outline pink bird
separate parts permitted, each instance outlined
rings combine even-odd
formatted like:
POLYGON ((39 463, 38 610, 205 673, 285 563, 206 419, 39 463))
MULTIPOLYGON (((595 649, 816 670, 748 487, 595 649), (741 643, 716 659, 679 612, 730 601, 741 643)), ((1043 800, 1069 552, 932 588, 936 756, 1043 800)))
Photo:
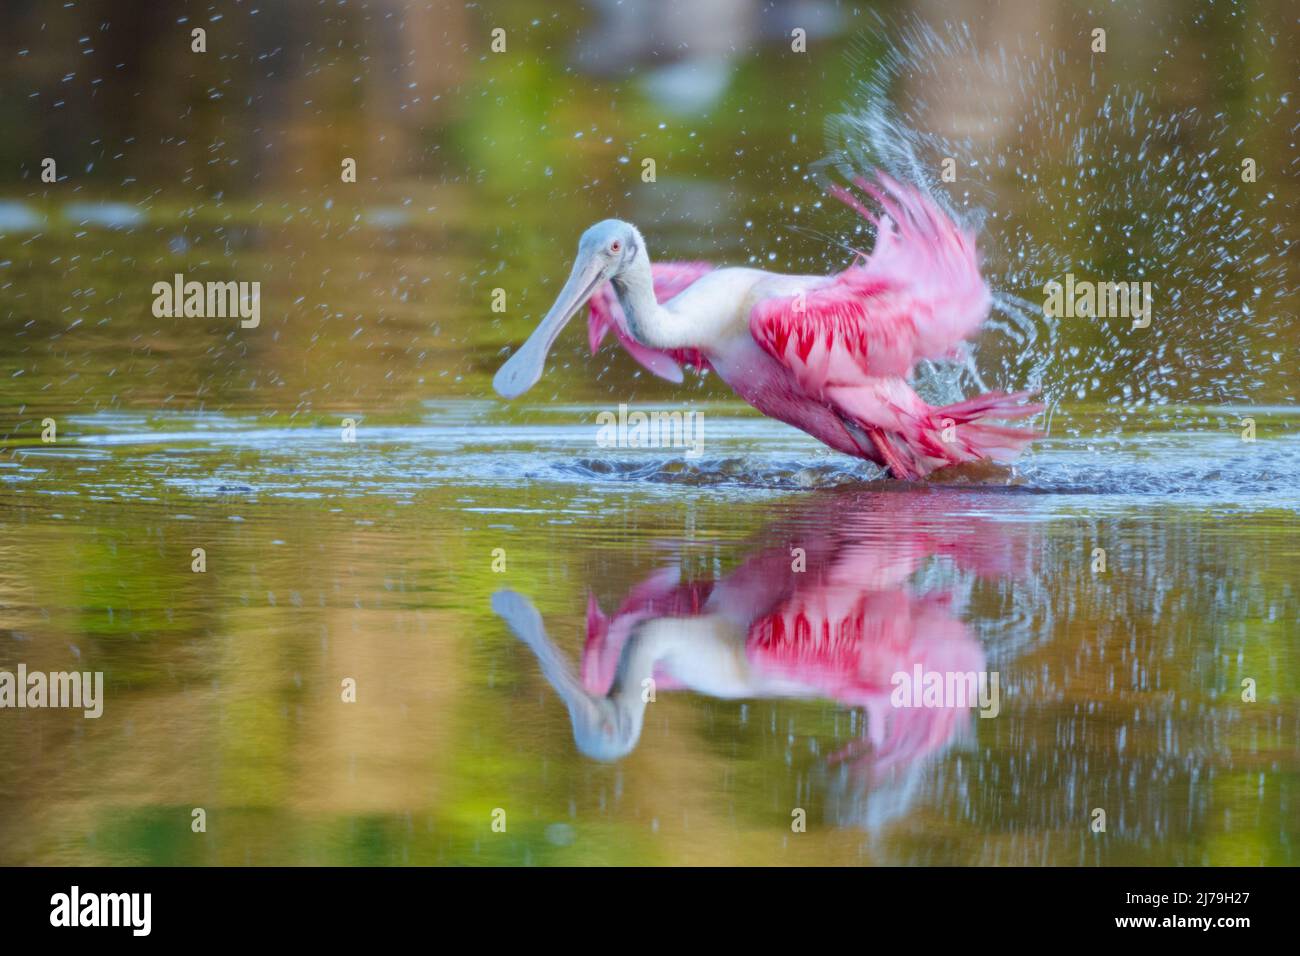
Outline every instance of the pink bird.
POLYGON ((639 363, 661 378, 682 382, 682 365, 713 369, 736 393, 766 415, 800 428, 835 450, 878 463, 899 479, 915 479, 950 465, 987 459, 1006 462, 1042 433, 989 423, 991 419, 1018 419, 1039 413, 1042 406, 1024 402, 1028 394, 991 392, 950 405, 930 407, 908 381, 919 360, 955 360, 988 315, 991 298, 978 266, 973 236, 922 193, 878 173, 875 184, 859 178, 854 184, 882 208, 875 214, 850 190, 838 187, 831 191, 877 227, 873 252, 833 276, 782 275, 751 268, 714 268, 706 263, 651 263, 637 227, 619 220, 604 220, 584 232, 571 275, 553 306, 526 343, 498 370, 493 387, 507 399, 523 394, 541 378, 547 353, 571 315, 590 298, 590 341, 594 352, 610 329, 639 363))
POLYGON ((540 616, 527 598, 506 589, 493 595, 493 608, 537 655, 544 673, 568 707, 577 744, 586 755, 607 761, 630 754, 639 740, 647 707, 644 682, 652 678, 657 691, 690 690, 725 699, 823 698, 866 711, 865 738, 834 759, 856 761, 867 747, 875 770, 913 762, 944 749, 970 717, 969 708, 952 704, 921 708, 898 706, 896 675, 913 673, 978 674, 986 669, 982 644, 956 614, 952 595, 942 591, 914 594, 910 582, 930 557, 941 554, 980 575, 1001 576, 1014 570, 1016 548, 1001 529, 977 518, 950 529, 935 523, 929 502, 892 501, 888 514, 889 535, 882 540, 876 510, 856 514, 851 501, 840 500, 798 538, 807 566, 795 572, 788 545, 761 550, 719 581, 682 581, 679 566, 663 567, 635 587, 612 615, 606 615, 592 596, 587 607, 587 633, 579 679, 547 635, 540 616))

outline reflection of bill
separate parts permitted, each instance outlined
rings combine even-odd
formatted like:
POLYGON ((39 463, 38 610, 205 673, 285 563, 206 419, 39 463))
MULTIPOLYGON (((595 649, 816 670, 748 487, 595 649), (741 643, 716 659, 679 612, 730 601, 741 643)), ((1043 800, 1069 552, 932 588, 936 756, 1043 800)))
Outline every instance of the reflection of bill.
POLYGON ((635 748, 653 692, 684 688, 722 698, 823 698, 866 711, 864 737, 831 758, 831 764, 847 766, 873 790, 889 774, 916 766, 947 749, 970 724, 972 706, 996 712, 996 682, 990 691, 982 645, 955 613, 952 596, 945 591, 912 592, 908 581, 934 554, 946 554, 962 567, 986 574, 1006 570, 1009 552, 1001 524, 970 521, 945 529, 921 501, 914 506, 897 494, 886 512, 843 513, 842 502, 827 511, 821 527, 792 542, 806 553, 806 571, 793 571, 790 547, 762 550, 720 581, 682 582, 678 567, 663 568, 636 586, 611 616, 590 598, 580 680, 546 635, 539 614, 524 597, 506 590, 493 597, 493 607, 538 657, 544 673, 568 706, 579 750, 597 759, 614 761, 635 748), (924 683, 931 674, 970 694, 926 696, 924 683), (900 705, 899 673, 923 678, 913 707, 911 695, 900 705))

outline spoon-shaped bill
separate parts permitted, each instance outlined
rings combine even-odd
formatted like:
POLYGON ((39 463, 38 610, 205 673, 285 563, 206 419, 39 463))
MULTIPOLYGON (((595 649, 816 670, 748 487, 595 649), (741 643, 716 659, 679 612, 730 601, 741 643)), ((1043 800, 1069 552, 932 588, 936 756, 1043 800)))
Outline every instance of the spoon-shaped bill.
MULTIPOLYGON (((639 736, 641 721, 628 718, 621 719, 616 701, 590 694, 571 669, 560 651, 547 636, 540 614, 529 600, 516 592, 504 588, 492 595, 491 608, 537 656, 544 675, 561 697, 569 711, 576 743, 581 751, 594 759, 609 761, 622 757, 632 750, 639 736)), ((640 685, 635 685, 636 694, 640 693, 640 685)))
POLYGON ((556 338, 572 316, 592 294, 605 277, 602 264, 593 253, 579 256, 568 280, 550 310, 524 344, 503 364, 494 377, 493 388, 504 397, 510 399, 520 396, 534 385, 543 374, 545 359, 556 338))

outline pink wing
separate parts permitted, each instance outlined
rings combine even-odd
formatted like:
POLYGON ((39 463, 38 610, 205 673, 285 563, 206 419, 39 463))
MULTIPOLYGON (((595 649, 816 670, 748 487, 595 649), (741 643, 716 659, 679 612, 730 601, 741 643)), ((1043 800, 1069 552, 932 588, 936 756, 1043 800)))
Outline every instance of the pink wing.
POLYGON ((836 187, 831 193, 877 225, 877 241, 870 257, 794 296, 764 300, 753 309, 750 319, 751 334, 761 347, 793 372, 802 385, 815 393, 825 387, 860 385, 864 378, 907 376, 917 360, 952 357, 958 345, 981 325, 988 312, 991 297, 978 269, 973 235, 960 227, 929 198, 880 174, 878 186, 858 178, 856 185, 880 204, 883 213, 875 215, 849 190, 836 187))
MULTIPOLYGON (((592 353, 596 352, 611 328, 627 351, 643 366, 657 376, 679 383, 683 380, 681 363, 706 370, 709 364, 697 349, 664 351, 650 349, 637 343, 631 336, 625 316, 611 284, 607 282, 598 289, 590 300, 589 341, 592 353)), ((705 262, 667 262, 651 264, 652 278, 656 299, 662 303, 672 298, 715 267, 705 262)))

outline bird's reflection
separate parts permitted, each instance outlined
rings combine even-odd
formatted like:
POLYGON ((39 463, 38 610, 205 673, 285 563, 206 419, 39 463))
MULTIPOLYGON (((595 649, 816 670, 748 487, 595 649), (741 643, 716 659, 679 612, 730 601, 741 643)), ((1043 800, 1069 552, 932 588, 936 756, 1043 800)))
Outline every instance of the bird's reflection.
MULTIPOLYGON (((910 690, 911 678, 922 675, 990 675, 984 645, 961 618, 971 577, 1010 576, 1024 557, 1023 541, 1013 539, 1007 523, 971 515, 959 495, 879 493, 817 498, 759 533, 760 546, 733 570, 714 580, 692 580, 683 574, 681 562, 654 572, 633 588, 613 614, 604 613, 593 595, 589 600, 580 678, 548 637, 539 614, 527 599, 510 590, 496 593, 492 607, 537 656, 544 674, 568 707, 578 749, 597 760, 617 760, 636 748, 648 707, 660 691, 685 690, 728 699, 821 698, 863 713, 863 733, 827 760, 829 810, 838 823, 874 828, 908 808, 921 770, 970 732, 975 708, 992 717, 997 701, 927 697, 910 690), (935 563, 951 571, 942 587, 920 583, 935 563)), ((984 495, 979 505, 1002 508, 1001 495, 984 495)))

